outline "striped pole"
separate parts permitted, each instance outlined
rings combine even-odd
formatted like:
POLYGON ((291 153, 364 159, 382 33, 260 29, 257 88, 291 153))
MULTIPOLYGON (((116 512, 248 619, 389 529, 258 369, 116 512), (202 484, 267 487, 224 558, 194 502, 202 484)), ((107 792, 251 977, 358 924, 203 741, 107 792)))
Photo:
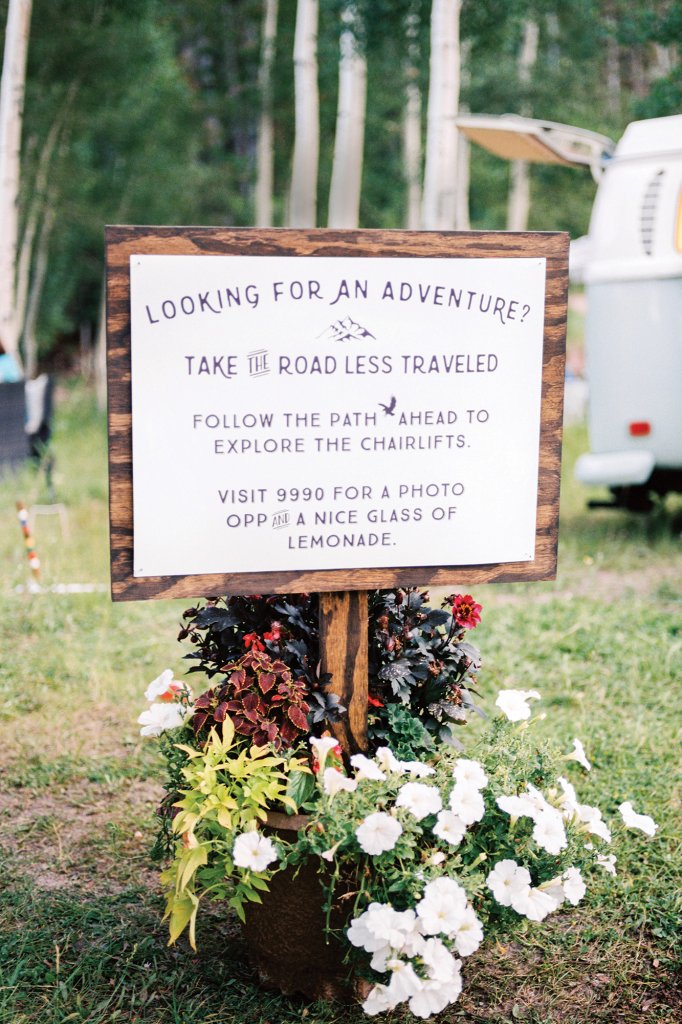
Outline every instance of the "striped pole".
POLYGON ((35 549, 35 544, 30 529, 27 509, 23 502, 18 501, 16 504, 19 521, 23 534, 30 568, 35 579, 39 581, 40 575, 40 561, 35 549))

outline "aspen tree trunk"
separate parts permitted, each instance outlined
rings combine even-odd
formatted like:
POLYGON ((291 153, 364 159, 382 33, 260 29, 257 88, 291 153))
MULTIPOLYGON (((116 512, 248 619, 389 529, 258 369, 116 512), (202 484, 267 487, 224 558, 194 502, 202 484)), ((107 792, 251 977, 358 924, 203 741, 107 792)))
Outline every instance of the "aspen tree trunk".
MULTIPOLYGON (((470 230, 469 192, 470 188, 470 161, 471 149, 469 141, 460 133, 457 144, 457 160, 455 218, 455 229, 460 230, 470 230)), ((471 42, 467 40, 462 43, 460 48, 461 62, 460 83, 462 88, 468 87, 471 77, 469 69, 471 42)), ((463 114, 469 113, 469 107, 461 103, 459 111, 463 114)))
POLYGON ((355 29, 355 13, 348 7, 342 14, 343 27, 340 40, 339 89, 333 161, 329 201, 328 226, 336 228, 357 228, 359 219, 366 108, 367 74, 366 59, 359 51, 355 29))
POLYGON ((274 152, 272 106, 272 69, 274 60, 278 7, 278 0, 264 0, 264 8, 259 82, 261 101, 261 110, 258 133, 257 154, 257 176, 255 194, 255 226, 272 227, 273 219, 272 211, 274 168, 274 152))
POLYGON ((453 229, 455 225, 457 157, 458 135, 455 120, 458 111, 460 66, 459 53, 459 20, 461 0, 433 0, 431 16, 430 53, 430 80, 427 113, 427 132, 422 213, 422 227, 429 229, 453 229))
POLYGON ((15 304, 15 271, 18 241, 18 211, 21 135, 26 63, 30 28, 31 0, 9 0, 0 92, 0 336, 6 349, 19 360, 18 350, 19 332, 15 304))
POLYGON ((49 242, 56 216, 56 196, 48 197, 40 233, 32 281, 27 303, 23 339, 25 362, 25 371, 27 379, 32 379, 36 376, 38 367, 36 329, 41 298, 48 265, 49 242))
POLYGON ((19 338, 23 334, 26 314, 29 284, 34 251, 34 242, 38 227, 46 202, 49 172, 52 159, 70 108, 77 91, 76 83, 73 83, 67 93, 64 104, 52 123, 40 155, 29 207, 19 252, 17 264, 15 299, 15 313, 19 338))
POLYGON ((405 103, 403 115, 403 129, 402 133, 404 174, 406 186, 406 226, 408 230, 415 230, 420 227, 421 215, 421 116, 422 103, 419 82, 419 52, 418 35, 419 23, 417 14, 409 14, 406 20, 407 56, 405 64, 405 103))
POLYGON ((317 77, 317 42, 318 0, 298 0, 294 48, 295 98, 295 138, 289 206, 289 225, 293 227, 315 227, 316 221, 317 179, 319 151, 319 101, 317 77))
MULTIPOLYGON (((527 161, 517 160, 512 162, 510 172, 510 185, 507 214, 507 229, 513 231, 527 231, 530 208, 530 182, 529 167, 527 161)), ((539 31, 537 23, 526 19, 523 28, 523 40, 518 64, 520 85, 524 88, 530 83, 532 70, 537 58, 539 31)), ((530 108, 526 103, 521 112, 526 116, 530 116, 530 108)))

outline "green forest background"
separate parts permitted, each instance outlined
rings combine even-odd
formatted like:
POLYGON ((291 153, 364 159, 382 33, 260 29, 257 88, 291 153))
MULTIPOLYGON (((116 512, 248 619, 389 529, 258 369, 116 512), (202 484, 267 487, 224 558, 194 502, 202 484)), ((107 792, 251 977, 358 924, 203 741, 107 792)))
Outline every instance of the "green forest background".
MULTIPOLYGON (((258 82, 263 4, 252 0, 35 0, 31 25, 23 133, 21 210, 26 224, 30 206, 39 210, 48 262, 40 299, 37 333, 41 368, 69 369, 98 327, 102 298, 103 226, 107 223, 246 225, 252 224, 259 99, 258 82), (58 126, 60 136, 42 181, 40 171, 50 134, 58 126)), ((539 118, 569 123, 619 138, 629 120, 679 112, 682 92, 679 52, 682 41, 682 4, 672 0, 464 0, 461 13, 462 69, 461 108, 478 113, 523 112, 539 118), (540 31, 538 55, 527 85, 519 82, 518 60, 524 19, 535 19, 540 31)), ((360 227, 403 227, 406 195, 401 146, 407 14, 416 13, 420 27, 419 60, 424 107, 428 88, 430 3, 425 0, 358 0, 366 29, 362 43, 368 58, 368 102, 360 227)), ((587 171, 536 166, 532 167, 530 229, 567 230, 574 238, 586 233, 596 185, 587 171)), ((275 170, 275 224, 284 224, 294 136, 293 46, 296 2, 280 0, 274 70, 275 170)), ((341 0, 321 0, 318 45, 321 131, 318 224, 326 223, 336 111, 341 0)), ((472 228, 504 228, 510 166, 474 147, 472 154, 470 206, 472 228)), ((5 27, 8 1, 0 0, 0 26, 5 27)))

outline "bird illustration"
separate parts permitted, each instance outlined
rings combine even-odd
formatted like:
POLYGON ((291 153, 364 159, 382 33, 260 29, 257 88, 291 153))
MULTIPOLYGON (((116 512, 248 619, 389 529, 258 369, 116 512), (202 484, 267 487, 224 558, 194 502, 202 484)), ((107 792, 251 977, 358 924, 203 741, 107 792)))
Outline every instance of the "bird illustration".
POLYGON ((383 410, 386 415, 393 416, 395 411, 396 403, 396 397, 391 395, 390 403, 387 405, 382 403, 378 403, 383 410))

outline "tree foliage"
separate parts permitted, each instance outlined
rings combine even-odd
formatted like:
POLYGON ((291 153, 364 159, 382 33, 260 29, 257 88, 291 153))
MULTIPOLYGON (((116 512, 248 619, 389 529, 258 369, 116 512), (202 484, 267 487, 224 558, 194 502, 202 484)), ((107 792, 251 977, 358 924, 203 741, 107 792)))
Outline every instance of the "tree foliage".
MULTIPOLYGON (((38 203, 39 221, 52 211, 48 267, 41 296, 38 337, 43 357, 74 339, 82 322, 97 322, 102 283, 103 225, 109 222, 245 225, 252 223, 259 111, 258 75, 261 46, 262 2, 251 0, 34 0, 27 78, 23 141, 21 222, 25 229, 32 204, 38 203), (61 117, 63 122, 43 193, 37 190, 40 162, 50 131, 61 117)), ((673 0, 462 0, 461 33, 466 58, 460 100, 471 111, 485 113, 531 111, 533 116, 571 123, 618 137, 631 119, 677 113, 682 100, 682 12, 673 0), (539 30, 538 56, 527 85, 518 83, 518 57, 525 18, 534 20, 539 30)), ((405 220, 406 192, 401 145, 409 17, 417 31, 420 88, 425 99, 428 89, 430 3, 426 0, 356 0, 359 46, 368 58, 368 101, 360 224, 365 227, 401 227, 405 220)), ((296 4, 280 4, 272 76, 275 151, 274 223, 285 224, 293 145, 293 47, 296 4)), ((575 236, 585 232, 595 188, 587 174, 558 167, 532 168, 530 227, 568 230, 575 236)), ((320 99, 320 161, 318 185, 318 223, 326 223, 337 102, 340 17, 349 0, 320 0, 318 51, 320 99)), ((472 227, 497 229, 505 224, 509 166, 473 147, 470 202, 472 227)), ((8 0, 0 0, 0 24, 4 32, 8 0)))

